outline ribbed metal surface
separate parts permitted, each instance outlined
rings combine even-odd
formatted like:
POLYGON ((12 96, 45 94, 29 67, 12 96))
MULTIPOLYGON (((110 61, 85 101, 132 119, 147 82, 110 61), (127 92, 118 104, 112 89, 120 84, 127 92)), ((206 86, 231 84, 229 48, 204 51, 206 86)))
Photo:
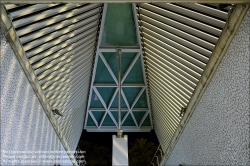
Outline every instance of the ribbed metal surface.
POLYGON ((13 25, 24 49, 27 57, 42 88, 44 93, 50 104, 52 109, 58 109, 63 115, 62 117, 55 115, 62 131, 71 149, 75 150, 83 128, 83 124, 91 75, 93 57, 95 53, 100 20, 102 11, 102 4, 94 3, 96 4, 46 4, 22 5, 6 4, 5 6, 9 14, 12 19, 13 25))
POLYGON ((183 3, 181 4, 159 3, 153 3, 149 4, 145 3, 141 3, 137 5, 138 16, 144 55, 146 62, 146 69, 148 77, 148 82, 154 120, 154 127, 160 143, 164 151, 166 150, 179 123, 181 118, 180 113, 181 108, 186 107, 197 85, 213 51, 228 17, 227 12, 217 9, 211 5, 183 3))

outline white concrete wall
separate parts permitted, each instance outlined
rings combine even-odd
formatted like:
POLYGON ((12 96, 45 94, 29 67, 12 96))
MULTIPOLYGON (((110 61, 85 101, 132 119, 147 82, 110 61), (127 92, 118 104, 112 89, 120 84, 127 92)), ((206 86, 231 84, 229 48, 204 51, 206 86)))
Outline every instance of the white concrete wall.
POLYGON ((250 12, 248 11, 231 44, 219 66, 214 76, 202 97, 193 114, 179 140, 165 165, 176 165, 180 164, 187 165, 250 165, 250 133, 250 123, 249 90, 250 44, 249 40, 250 34, 250 12))
POLYGON ((1 129, 1 165, 52 165, 56 164, 65 165, 72 165, 64 149, 64 148, 54 130, 43 109, 36 96, 12 50, 10 46, 6 41, 1 31, 0 30, 1 43, 0 66, 0 87, 1 129), (26 159, 23 157, 35 157, 26 159), (38 152, 43 150, 44 154, 38 152), (54 153, 60 151, 56 154, 54 153))

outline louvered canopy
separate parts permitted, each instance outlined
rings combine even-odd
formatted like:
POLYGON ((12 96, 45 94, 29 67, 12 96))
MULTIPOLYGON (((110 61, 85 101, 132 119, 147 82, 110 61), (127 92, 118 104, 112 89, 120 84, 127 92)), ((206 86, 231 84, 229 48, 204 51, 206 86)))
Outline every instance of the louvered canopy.
POLYGON ((103 4, 94 3, 96 4, 38 4, 28 5, 22 4, 18 5, 10 4, 5 4, 5 7, 10 16, 17 35, 30 64, 41 87, 45 96, 49 103, 52 109, 58 109, 64 116, 55 116, 61 132, 63 136, 67 141, 71 149, 76 149, 77 144, 82 132, 85 110, 89 88, 93 58, 95 54, 100 21, 101 17, 103 4))
POLYGON ((42 93, 52 109, 58 109, 64 116, 55 116, 64 137, 71 148, 75 149, 83 128, 83 122, 87 131, 117 131, 117 65, 117 48, 122 49, 122 59, 123 63, 122 70, 123 75, 122 94, 122 118, 123 128, 129 131, 149 131, 154 128, 160 143, 165 152, 181 120, 180 110, 188 105, 213 53, 232 10, 230 5, 187 3, 148 3, 126 4, 105 4, 116 9, 110 12, 104 8, 103 4, 98 3, 64 4, 54 3, 52 4, 8 4, 4 5, 17 35, 23 51, 42 90, 42 93), (104 23, 106 16, 111 19, 104 23), (128 7, 130 14, 126 15, 128 7))
POLYGON ((180 114, 181 110, 187 106, 208 63, 228 18, 228 13, 227 9, 218 9, 218 5, 205 4, 177 3, 139 3, 137 6, 137 13, 144 56, 146 59, 146 71, 148 78, 148 84, 154 122, 154 128, 160 143, 165 152, 182 118, 180 114))

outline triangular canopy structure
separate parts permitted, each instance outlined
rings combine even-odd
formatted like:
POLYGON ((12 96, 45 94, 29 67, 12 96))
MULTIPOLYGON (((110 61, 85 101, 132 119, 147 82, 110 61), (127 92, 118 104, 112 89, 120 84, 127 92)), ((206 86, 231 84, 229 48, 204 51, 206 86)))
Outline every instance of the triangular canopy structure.
MULTIPOLYGON (((92 102, 99 102, 103 103, 103 109, 106 113, 103 117, 103 121, 100 125, 96 125, 95 127, 88 125, 88 122, 85 123, 85 129, 88 131, 111 131, 115 132, 117 131, 118 115, 118 62, 117 48, 122 50, 121 59, 121 103, 122 113, 121 125, 124 131, 150 131, 152 127, 151 113, 150 111, 144 64, 142 54, 142 50, 139 44, 138 33, 136 26, 135 14, 133 11, 132 4, 114 4, 116 3, 107 5, 106 13, 103 14, 103 21, 101 26, 102 30, 100 34, 100 40, 97 48, 96 61, 93 73, 94 73, 91 88, 95 91, 90 91, 89 100, 89 104, 87 108, 87 112, 93 112, 98 111, 99 108, 94 106, 92 102), (141 125, 145 119, 144 117, 145 113, 149 113, 150 122, 141 129, 141 125), (98 99, 93 98, 97 93, 98 99), (138 110, 143 113, 137 114, 138 110), (113 116, 112 119, 109 115, 113 116), (135 111, 136 117, 134 114, 135 111)), ((98 122, 99 114, 95 115, 91 116, 98 122)), ((87 113, 86 116, 86 120, 91 115, 87 113)))

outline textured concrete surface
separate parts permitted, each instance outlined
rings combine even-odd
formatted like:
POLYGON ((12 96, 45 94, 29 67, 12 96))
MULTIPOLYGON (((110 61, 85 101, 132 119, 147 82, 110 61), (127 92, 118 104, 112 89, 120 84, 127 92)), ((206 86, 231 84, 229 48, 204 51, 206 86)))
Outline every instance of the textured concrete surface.
POLYGON ((70 160, 53 128, 36 96, 12 50, 6 39, 2 38, 4 36, 0 30, 1 43, 0 66, 0 89, 1 127, 1 165, 52 165, 56 164, 65 165, 72 165, 70 160))
POLYGON ((250 146, 249 141, 250 125, 249 88, 250 44, 249 40, 250 30, 250 13, 248 10, 248 14, 245 17, 226 53, 214 76, 202 97, 186 127, 173 151, 165 165, 176 165, 180 164, 187 165, 250 165, 250 146))

